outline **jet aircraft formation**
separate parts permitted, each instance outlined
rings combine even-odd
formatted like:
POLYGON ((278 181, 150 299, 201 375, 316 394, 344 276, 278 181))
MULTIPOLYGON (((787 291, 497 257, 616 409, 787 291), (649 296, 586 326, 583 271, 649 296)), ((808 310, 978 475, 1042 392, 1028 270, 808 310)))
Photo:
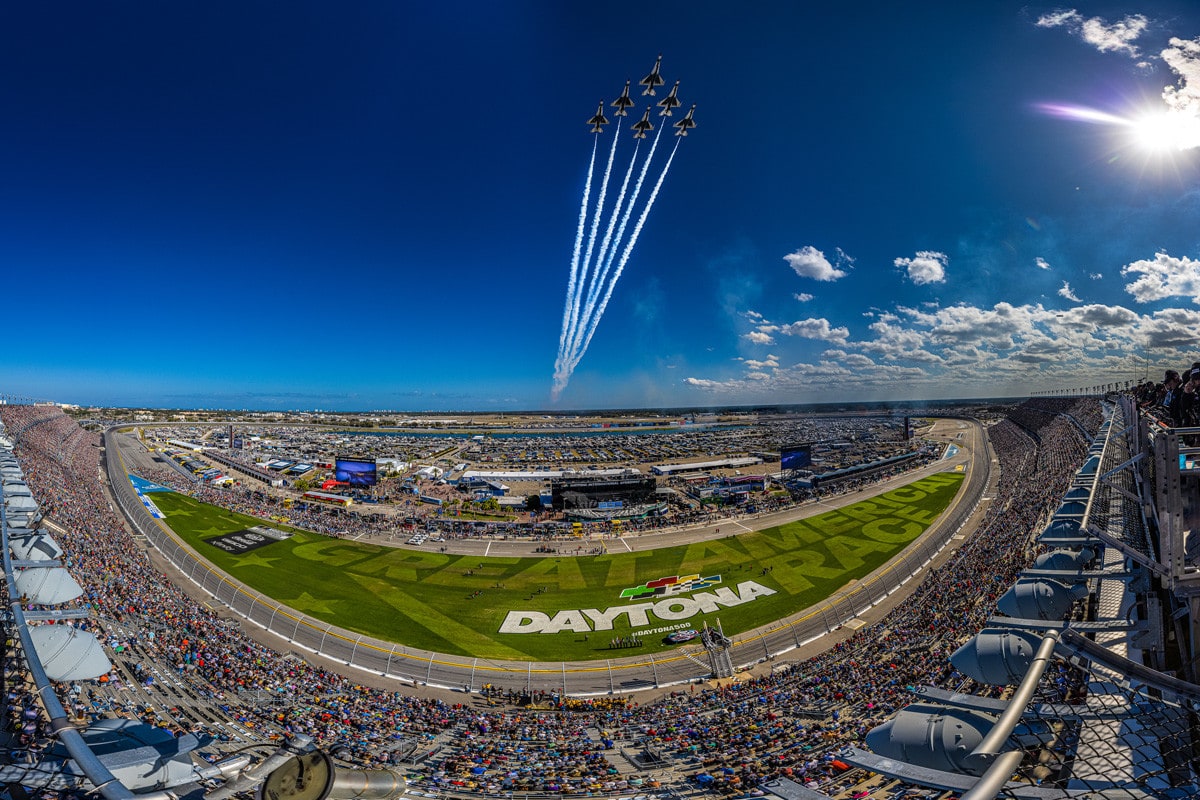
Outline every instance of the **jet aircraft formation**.
MULTIPOLYGON (((674 123, 676 143, 665 163, 631 230, 627 227, 633 215, 665 125, 659 127, 643 160, 632 190, 629 185, 638 164, 641 144, 656 127, 650 118, 654 106, 648 106, 641 118, 631 126, 635 146, 612 208, 605 207, 619 140, 619 125, 614 136, 595 202, 590 199, 600 136, 609 122, 602 99, 594 115, 586 121, 596 136, 587 172, 572 257, 551 395, 556 400, 567 385, 572 374, 586 352, 653 205, 683 137, 696 127, 693 104, 684 117, 674 123), (607 222, 602 236, 600 230, 604 218, 607 222)), ((660 53, 650 73, 639 81, 643 96, 656 96, 656 90, 666 84, 660 73, 662 57, 660 53)), ((626 117, 636 102, 629 96, 631 81, 627 80, 621 95, 611 103, 614 118, 626 117)), ((660 118, 673 116, 673 111, 681 106, 678 96, 680 81, 657 103, 660 118)))

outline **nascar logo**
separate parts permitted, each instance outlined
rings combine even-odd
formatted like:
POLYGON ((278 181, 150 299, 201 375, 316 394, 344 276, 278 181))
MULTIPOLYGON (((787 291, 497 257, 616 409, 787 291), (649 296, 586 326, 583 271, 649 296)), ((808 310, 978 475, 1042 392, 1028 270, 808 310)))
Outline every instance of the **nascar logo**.
POLYGON ((638 586, 623 589, 619 595, 621 599, 634 599, 650 595, 656 596, 683 593, 704 589, 722 583, 722 577, 718 575, 702 578, 698 573, 686 576, 673 576, 657 579, 638 586))

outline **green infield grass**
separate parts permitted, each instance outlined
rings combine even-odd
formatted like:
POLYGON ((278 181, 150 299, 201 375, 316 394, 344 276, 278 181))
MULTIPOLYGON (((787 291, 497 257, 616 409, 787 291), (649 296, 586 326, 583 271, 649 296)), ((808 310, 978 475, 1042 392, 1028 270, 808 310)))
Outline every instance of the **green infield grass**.
POLYGON ((227 511, 172 492, 153 495, 171 528, 216 566, 262 593, 322 621, 400 644, 448 654, 512 660, 583 660, 637 655, 671 648, 663 641, 668 629, 720 622, 730 636, 805 609, 881 566, 917 537, 946 509, 962 484, 962 474, 941 472, 863 502, 784 525, 678 547, 590 556, 496 557, 465 556, 358 543, 293 529, 294 536, 239 553, 231 553, 208 541, 259 526, 287 529, 276 523, 227 511), (634 636, 642 640, 636 649, 611 649, 612 639, 634 636))

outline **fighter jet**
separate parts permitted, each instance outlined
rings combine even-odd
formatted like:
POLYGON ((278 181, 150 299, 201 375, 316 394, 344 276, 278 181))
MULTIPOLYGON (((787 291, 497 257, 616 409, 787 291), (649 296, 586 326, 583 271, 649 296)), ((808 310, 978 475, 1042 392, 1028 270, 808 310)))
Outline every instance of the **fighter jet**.
POLYGON ((673 124, 677 130, 675 136, 688 136, 688 130, 694 128, 696 124, 693 119, 693 115, 696 107, 694 103, 684 118, 673 124))
POLYGON ((638 83, 646 87, 642 94, 651 96, 655 95, 655 88, 664 84, 664 82, 659 73, 662 55, 660 53, 651 72, 638 83))
POLYGON ((680 102, 677 98, 677 94, 679 86, 679 81, 676 81, 670 93, 656 104, 663 109, 660 112, 660 116, 672 116, 672 109, 676 108, 680 106, 680 102))
POLYGON ((643 118, 630 128, 635 131, 634 138, 639 139, 644 139, 649 131, 653 130, 653 127, 649 120, 649 116, 651 109, 648 107, 645 112, 643 118))
POLYGON ((630 81, 627 80, 622 94, 611 104, 616 110, 614 116, 627 116, 627 108, 634 106, 634 101, 629 97, 630 81))
POLYGON ((608 120, 604 117, 602 112, 603 106, 603 101, 600 101, 596 115, 588 120, 588 124, 593 125, 591 132, 596 133, 602 133, 602 126, 608 124, 608 120))

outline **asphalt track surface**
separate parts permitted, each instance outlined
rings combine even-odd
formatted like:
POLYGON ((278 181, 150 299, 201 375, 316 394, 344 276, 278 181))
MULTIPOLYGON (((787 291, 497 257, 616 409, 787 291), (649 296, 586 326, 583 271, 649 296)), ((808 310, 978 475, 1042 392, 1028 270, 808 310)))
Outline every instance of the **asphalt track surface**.
MULTIPOLYGON (((162 521, 153 519, 134 494, 126 475, 152 458, 135 438, 111 430, 105 434, 107 468, 113 495, 137 535, 155 548, 173 567, 173 579, 192 584, 255 626, 274 635, 273 647, 343 671, 354 679, 373 677, 373 685, 395 685, 392 681, 460 691, 476 691, 488 683, 504 688, 561 692, 577 696, 655 690, 708 678, 713 672, 707 651, 695 642, 668 652, 615 659, 572 662, 513 662, 445 655, 414 649, 343 630, 289 608, 230 578, 182 542, 162 521)), ((728 659, 737 669, 758 672, 769 669, 780 659, 802 658, 829 646, 882 615, 916 586, 925 568, 945 557, 971 532, 985 510, 998 478, 981 424, 971 419, 939 418, 928 436, 958 447, 958 454, 861 490, 772 513, 607 539, 607 547, 646 550, 718 538, 779 525, 859 502, 931 474, 963 468, 967 476, 957 496, 940 518, 902 553, 863 579, 852 582, 828 599, 786 619, 771 622, 733 637, 728 659)), ((448 552, 492 556, 533 556, 536 543, 526 539, 453 540, 416 549, 444 546, 448 552)))

